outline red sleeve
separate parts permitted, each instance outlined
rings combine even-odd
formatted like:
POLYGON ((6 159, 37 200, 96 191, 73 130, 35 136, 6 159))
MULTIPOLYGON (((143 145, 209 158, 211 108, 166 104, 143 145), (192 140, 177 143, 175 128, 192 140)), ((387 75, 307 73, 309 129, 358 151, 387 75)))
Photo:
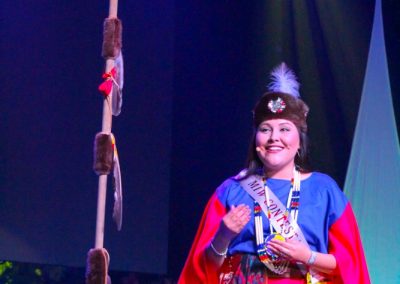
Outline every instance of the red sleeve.
POLYGON ((333 224, 329 230, 329 252, 335 256, 337 263, 337 275, 334 283, 368 284, 370 281, 367 267, 363 249, 358 228, 354 214, 349 202, 346 206, 344 211, 340 218, 333 224))
POLYGON ((204 251, 215 234, 219 226, 221 220, 226 213, 226 209, 221 203, 215 193, 209 201, 205 209, 197 232, 189 254, 177 284, 202 284, 206 283, 211 284, 218 283, 218 273, 216 269, 212 264, 207 262, 206 260, 204 251))

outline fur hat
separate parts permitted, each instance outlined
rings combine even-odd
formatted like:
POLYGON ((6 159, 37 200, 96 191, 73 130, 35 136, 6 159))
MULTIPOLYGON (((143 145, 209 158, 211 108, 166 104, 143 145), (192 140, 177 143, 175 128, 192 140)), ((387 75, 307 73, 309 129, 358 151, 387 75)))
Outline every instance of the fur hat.
POLYGON ((299 92, 299 84, 293 71, 288 68, 285 63, 282 63, 271 72, 271 77, 272 81, 268 86, 269 92, 265 93, 256 104, 253 113, 253 118, 254 126, 256 127, 265 120, 274 119, 286 119, 292 122, 301 130, 305 132, 307 131, 307 125, 306 120, 309 108, 300 97, 299 92))

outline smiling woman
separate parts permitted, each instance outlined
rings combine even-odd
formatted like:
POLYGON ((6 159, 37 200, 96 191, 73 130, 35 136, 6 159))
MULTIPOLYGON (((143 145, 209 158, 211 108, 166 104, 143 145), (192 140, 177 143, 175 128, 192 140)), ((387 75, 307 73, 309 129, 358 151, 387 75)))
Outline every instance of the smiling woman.
POLYGON ((307 169, 307 125, 306 120, 309 108, 300 98, 298 91, 299 85, 294 74, 285 64, 280 64, 272 73, 273 82, 269 86, 269 92, 263 95, 254 108, 254 131, 250 145, 247 162, 247 168, 234 177, 228 179, 219 187, 211 198, 204 213, 197 235, 179 280, 180 284, 191 283, 274 283, 278 284, 299 283, 370 283, 357 225, 350 205, 334 180, 322 173, 312 172, 307 169))
POLYGON ((259 158, 265 166, 265 173, 268 177, 275 178, 291 178, 295 164, 293 159, 300 148, 300 141, 299 132, 296 127, 291 121, 283 119, 272 119, 262 122, 257 130, 255 139, 256 149, 259 158))

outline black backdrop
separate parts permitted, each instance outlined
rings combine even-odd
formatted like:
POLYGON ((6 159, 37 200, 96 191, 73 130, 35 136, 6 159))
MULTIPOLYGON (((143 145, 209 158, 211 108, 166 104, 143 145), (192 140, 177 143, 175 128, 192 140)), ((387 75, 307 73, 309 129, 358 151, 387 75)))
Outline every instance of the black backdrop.
MULTIPOLYGON (((209 2, 173 1, 121 1, 119 15, 124 24, 124 48, 126 81, 122 114, 112 124, 121 160, 125 200, 125 212, 122 232, 118 233, 111 221, 112 194, 108 194, 108 204, 105 247, 111 252, 111 269, 167 274, 177 277, 184 263, 204 207, 213 190, 227 177, 238 172, 243 166, 251 131, 251 109, 257 99, 264 91, 269 70, 281 61, 286 61, 297 73, 301 82, 301 94, 311 108, 309 122, 312 145, 311 159, 315 169, 330 173, 342 186, 344 182, 362 87, 372 23, 374 1, 215 1, 209 2)), ((97 178, 91 170, 93 136, 100 130, 102 102, 96 89, 101 80, 103 62, 100 58, 102 23, 108 8, 107 1, 43 1, 32 3, 20 1, 4 1, 0 14, 0 49, 2 68, 0 127, 2 138, 0 145, 0 240, 0 258, 34 262, 84 266, 87 249, 93 246, 97 190, 97 178)), ((399 33, 399 5, 394 1, 383 1, 384 16, 391 82, 398 82, 399 33)), ((399 113, 398 85, 392 84, 393 99, 397 118, 399 113)))

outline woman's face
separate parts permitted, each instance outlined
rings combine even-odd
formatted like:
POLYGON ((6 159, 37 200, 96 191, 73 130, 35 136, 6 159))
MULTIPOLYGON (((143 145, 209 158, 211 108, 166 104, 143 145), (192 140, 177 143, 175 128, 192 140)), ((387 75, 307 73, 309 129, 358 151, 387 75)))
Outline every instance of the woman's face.
POLYGON ((259 125, 256 133, 255 142, 258 157, 262 162, 266 171, 273 173, 286 173, 291 175, 294 167, 294 159, 297 152, 300 147, 300 136, 297 128, 291 121, 284 119, 273 119, 271 120, 266 120, 259 125))

